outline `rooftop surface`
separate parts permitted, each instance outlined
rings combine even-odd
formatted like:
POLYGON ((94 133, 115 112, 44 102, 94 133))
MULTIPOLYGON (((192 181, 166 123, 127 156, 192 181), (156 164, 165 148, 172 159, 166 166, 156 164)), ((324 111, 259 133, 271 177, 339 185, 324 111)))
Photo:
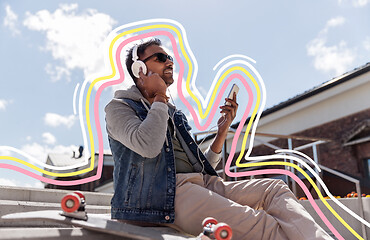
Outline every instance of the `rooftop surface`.
MULTIPOLYGON (((356 68, 349 72, 343 74, 339 76, 325 82, 306 91, 282 102, 263 111, 261 117, 263 117, 280 110, 293 104, 306 99, 317 94, 334 87, 338 85, 348 81, 354 78, 370 71, 370 62, 369 62, 364 65, 360 67, 356 68)), ((239 125, 239 121, 238 123, 232 125, 231 127, 235 128, 239 125)), ((248 122, 247 120, 246 123, 248 122)))
MULTIPOLYGON (((112 235, 94 232, 78 227, 72 227, 68 225, 57 224, 45 221, 6 222, 0 218, 0 239, 61 239, 65 240, 72 239, 108 239, 126 239, 112 235)), ((13 213, 46 210, 60 210, 60 200, 66 193, 70 193, 70 191, 46 189, 35 189, 15 187, 4 187, 0 186, 0 217, 7 214, 13 213)), ((87 213, 101 216, 101 218, 110 218, 110 201, 112 194, 84 192, 87 204, 86 209, 87 213)), ((191 239, 191 237, 185 234, 179 233, 170 228, 146 227, 141 227, 137 235, 141 235, 140 231, 144 231, 157 237, 159 231, 161 238, 151 238, 154 239, 191 239)), ((330 222, 346 240, 351 239, 357 239, 352 233, 339 222, 336 218, 325 206, 321 200, 315 200, 316 203, 330 222)), ((362 227, 359 221, 342 209, 331 200, 326 200, 333 208, 358 234, 362 235, 362 227)), ((351 199, 339 199, 340 202, 359 215, 359 198, 351 199)), ((328 231, 326 226, 308 201, 301 201, 301 203, 321 226, 328 231)), ((366 221, 370 221, 370 198, 362 198, 364 217, 366 221)), ((367 236, 370 236, 370 228, 367 228, 367 236)))

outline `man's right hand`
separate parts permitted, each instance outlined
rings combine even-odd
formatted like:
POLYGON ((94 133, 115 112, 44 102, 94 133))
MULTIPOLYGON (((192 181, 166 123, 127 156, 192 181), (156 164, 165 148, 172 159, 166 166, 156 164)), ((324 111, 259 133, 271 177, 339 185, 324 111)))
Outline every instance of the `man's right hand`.
POLYGON ((147 75, 143 74, 141 67, 139 73, 140 78, 137 81, 137 85, 138 87, 141 91, 145 98, 154 98, 156 93, 166 95, 167 86, 164 80, 156 73, 152 73, 150 70, 147 75))

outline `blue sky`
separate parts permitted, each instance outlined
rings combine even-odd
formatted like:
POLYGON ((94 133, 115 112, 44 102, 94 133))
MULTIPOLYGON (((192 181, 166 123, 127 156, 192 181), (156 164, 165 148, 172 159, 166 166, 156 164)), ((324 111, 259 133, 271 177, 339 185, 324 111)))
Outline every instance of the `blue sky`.
MULTIPOLYGON (((0 101, 0 146, 10 146, 21 150, 43 161, 49 152, 70 152, 83 142, 78 117, 73 113, 72 100, 76 84, 83 82, 85 78, 103 68, 101 44, 110 31, 121 25, 137 21, 155 18, 166 18, 175 20, 182 24, 186 30, 190 46, 198 62, 199 70, 197 83, 200 89, 207 89, 213 79, 212 67, 221 59, 232 54, 243 54, 256 60, 255 67, 264 79, 267 92, 267 108, 274 105, 366 63, 370 60, 370 0, 282 1, 162 1, 39 1, 0 0, 0 72, 1 76, 0 101)), ((0 184, 9 185, 41 187, 40 182, 16 172, 0 168, 0 184)), ((104 122, 103 107, 112 96, 114 89, 107 89, 103 94, 100 101, 101 111, 101 121, 104 122)), ((0 155, 10 155, 9 151, 1 150, 0 155)), ((10 163, 0 159, 0 163, 10 163)), ((238 114, 236 121, 241 120, 238 114)))

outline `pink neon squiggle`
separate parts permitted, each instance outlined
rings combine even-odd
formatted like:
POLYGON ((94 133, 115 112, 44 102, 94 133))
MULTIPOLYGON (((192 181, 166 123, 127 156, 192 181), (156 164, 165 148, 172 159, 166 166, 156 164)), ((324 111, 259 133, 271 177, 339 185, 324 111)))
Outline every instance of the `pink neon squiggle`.
MULTIPOLYGON (((217 110, 217 106, 220 104, 221 100, 222 97, 231 80, 237 78, 242 82, 244 86, 247 90, 251 88, 245 79, 245 78, 240 75, 240 74, 235 73, 231 75, 230 75, 224 83, 223 83, 219 93, 216 98, 216 99, 212 107, 211 106, 211 111, 209 117, 208 117, 206 122, 204 125, 200 125, 200 122, 194 108, 191 105, 186 99, 183 94, 182 85, 178 80, 177 87, 179 96, 181 100, 188 109, 193 117, 196 128, 201 131, 205 131, 209 126, 210 125, 217 110)), ((248 105, 253 103, 253 98, 249 97, 248 105)), ((252 91, 248 91, 248 95, 252 97, 252 91)), ((237 141, 237 137, 240 136, 235 134, 234 141, 237 141)), ((247 118, 249 114, 249 111, 247 111, 247 118)), ((239 124, 239 126, 243 127, 244 125, 239 124)), ((176 58, 181 56, 176 56, 176 52, 175 54, 176 58)), ((238 133, 240 134, 241 129, 238 133)))
MULTIPOLYGON (((235 154, 236 147, 237 143, 237 140, 247 119, 248 114, 244 114, 236 131, 235 136, 238 136, 238 137, 233 139, 232 145, 229 156, 225 165, 225 173, 230 177, 242 177, 254 175, 271 174, 284 174, 289 176, 293 178, 299 185, 305 193, 313 207, 323 221, 338 239, 344 239, 328 220, 317 205, 313 198, 311 194, 305 185, 296 175, 289 171, 285 170, 275 169, 259 170, 244 172, 235 173, 230 171, 231 163, 235 154)), ((247 110, 250 111, 250 108, 247 110)))
MULTIPOLYGON (((133 41, 140 40, 140 39, 157 35, 165 35, 173 39, 172 44, 176 44, 176 42, 172 35, 170 33, 163 31, 157 31, 132 37, 122 42, 117 50, 116 55, 116 61, 118 65, 118 69, 120 74, 120 78, 116 80, 110 81, 101 85, 98 90, 94 100, 94 116, 98 138, 98 148, 99 150, 97 172, 96 175, 88 177, 83 179, 67 181, 55 180, 48 178, 40 176, 32 172, 19 167, 7 164, 0 164, 0 168, 5 168, 17 171, 24 174, 34 178, 43 182, 55 185, 66 186, 77 185, 86 183, 100 179, 101 177, 103 165, 103 156, 104 147, 102 134, 100 122, 99 117, 99 102, 102 91, 107 87, 112 85, 121 83, 124 79, 124 74, 121 62, 119 57, 123 47, 127 44, 133 41)), ((180 58, 178 58, 178 63, 182 62, 180 58)), ((179 79, 182 79, 182 75, 179 75, 179 79)), ((177 51, 176 45, 175 46, 175 47, 177 51)), ((179 57, 179 54, 176 55, 179 57)))
MULTIPOLYGON (((32 172, 19 167, 8 164, 0 164, 0 168, 4 168, 20 172, 21 173, 34 178, 43 182, 55 185, 66 186, 78 185, 98 180, 101 178, 102 171, 103 165, 103 157, 104 147, 102 134, 99 117, 99 102, 101 94, 105 87, 106 86, 117 84, 123 81, 124 75, 121 63, 118 60, 117 62, 120 66, 120 75, 123 80, 117 79, 119 80, 109 82, 109 84, 104 84, 100 86, 95 97, 94 102, 94 117, 97 129, 98 139, 99 144, 98 147, 99 151, 98 160, 97 173, 93 176, 77 180, 72 180, 66 181, 50 179, 36 174, 32 172)), ((136 40, 141 40, 140 36, 136 36, 131 38, 124 41, 121 45, 121 51, 125 44, 129 43, 136 40)), ((115 59, 119 58, 119 54, 117 54, 115 59)))
MULTIPOLYGON (((102 134, 99 117, 99 100, 102 92, 106 87, 123 82, 124 76, 122 65, 119 57, 122 49, 125 45, 133 41, 156 35, 164 35, 169 37, 171 41, 175 56, 180 66, 179 76, 177 86, 178 92, 181 100, 187 107, 193 116, 196 127, 200 130, 205 130, 210 124, 217 109, 216 107, 220 102, 222 96, 231 80, 236 78, 240 79, 247 90, 249 94, 249 99, 246 111, 248 114, 244 114, 243 118, 238 127, 232 143, 232 150, 230 153, 228 161, 233 158, 238 138, 248 116, 253 102, 253 94, 249 86, 243 77, 239 74, 232 74, 224 83, 216 99, 215 104, 212 108, 210 115, 205 124, 201 126, 193 108, 185 98, 182 92, 182 86, 181 81, 184 71, 184 65, 179 55, 174 37, 170 34, 164 31, 157 31, 150 33, 144 34, 130 38, 122 42, 117 50, 116 59, 120 75, 120 79, 110 81, 101 85, 98 90, 94 102, 94 113, 98 136, 99 148, 99 156, 97 174, 93 176, 78 180, 66 181, 55 180, 43 177, 21 168, 7 164, 0 164, 0 168, 5 168, 17 171, 31 177, 50 184, 66 186, 77 185, 100 179, 103 165, 103 154, 100 154, 104 151, 102 134)), ((234 174, 229 171, 230 166, 228 163, 225 170, 229 176, 247 176, 252 175, 277 173, 278 174, 286 174, 292 177, 301 187, 309 199, 311 204, 325 223, 338 239, 344 239, 328 221, 317 205, 309 191, 302 181, 297 176, 290 172, 285 170, 263 170, 251 171, 244 175, 240 174, 234 174)))
POLYGON ((245 172, 241 172, 233 173, 228 176, 233 177, 244 177, 253 175, 274 174, 288 175, 289 176, 297 182, 306 195, 310 203, 315 210, 319 216, 330 230, 336 237, 337 238, 341 240, 345 240, 344 239, 335 228, 329 221, 320 209, 311 194, 309 190, 300 178, 293 173, 289 171, 281 169, 267 169, 263 170, 256 170, 245 172))
POLYGON ((49 183, 55 185, 66 186, 79 185, 88 182, 94 181, 100 179, 100 175, 96 175, 82 179, 70 181, 65 181, 50 179, 36 174, 32 172, 16 166, 8 164, 6 164, 0 163, 0 168, 3 168, 13 170, 21 173, 28 176, 46 183, 49 183))
MULTIPOLYGON (((94 102, 94 116, 95 122, 98 138, 98 148, 99 150, 97 172, 96 175, 86 178, 78 180, 66 181, 54 180, 47 178, 34 174, 34 176, 40 176, 36 178, 46 183, 57 185, 61 185, 65 186, 82 184, 100 179, 102 173, 103 163, 103 154, 101 154, 104 150, 103 140, 100 122, 99 117, 99 102, 102 91, 107 87, 116 84, 123 82, 124 78, 124 74, 122 66, 120 59, 120 54, 124 46, 129 43, 133 41, 139 40, 143 38, 150 37, 157 35, 164 35, 170 38, 175 55, 176 59, 180 66, 180 68, 177 86, 180 91, 179 93, 181 101, 186 102, 192 113, 195 114, 194 110, 184 97, 181 91, 182 91, 181 86, 182 86, 181 81, 184 71, 184 65, 179 55, 175 39, 171 34, 165 31, 157 31, 148 33, 132 37, 122 42, 119 46, 116 53, 116 61, 118 66, 118 70, 120 74, 120 78, 116 80, 110 81, 101 85, 98 90, 95 97, 94 102)), ((216 100, 216 105, 213 106, 210 117, 208 119, 205 126, 202 127, 205 128, 210 124, 212 119, 215 114, 217 107, 216 106, 220 103, 222 95, 225 91, 227 86, 232 79, 233 78, 238 78, 242 77, 238 74, 232 74, 226 81, 223 85, 220 92, 216 100)), ((197 125, 202 128, 199 124, 198 118, 195 118, 197 125)), ((27 175, 26 172, 33 173, 26 170, 25 170, 19 172, 24 173, 27 175)), ((5 164, 4 167, 5 168, 12 165, 5 164)), ((22 169, 17 167, 15 168, 8 168, 11 169, 22 169)))
MULTIPOLYGON (((253 102, 253 93, 249 85, 243 77, 239 74, 233 74, 227 78, 220 91, 220 93, 217 97, 215 103, 212 108, 211 113, 205 124, 201 126, 193 108, 185 98, 182 92, 182 86, 181 81, 184 71, 184 65, 180 57, 174 37, 170 34, 164 31, 157 31, 151 33, 143 34, 129 39, 121 43, 117 49, 116 60, 120 76, 118 80, 105 83, 99 88, 95 102, 95 116, 97 129, 101 129, 100 127, 98 106, 99 102, 98 100, 103 89, 114 84, 123 82, 124 78, 124 74, 121 62, 119 57, 123 47, 126 44, 136 40, 156 35, 164 35, 169 37, 171 41, 175 56, 180 66, 179 75, 177 86, 179 96, 181 100, 187 107, 193 116, 196 127, 200 130, 205 130, 210 124, 217 109, 216 107, 220 102, 222 96, 231 80, 237 78, 241 80, 248 92, 249 98, 248 104, 246 110, 241 122, 240 122, 233 140, 232 146, 233 150, 229 155, 229 159, 233 159, 238 138, 251 109, 253 102)), ((320 217, 338 239, 344 239, 330 223, 317 205, 309 191, 302 181, 297 176, 290 172, 285 170, 275 170, 275 173, 280 174, 286 174, 292 177, 301 187, 307 196, 310 202, 320 217)), ((274 173, 274 170, 258 170, 256 171, 248 172, 252 175, 274 173)), ((99 143, 99 153, 103 150, 101 147, 102 138, 101 133, 98 135, 99 143)), ((229 167, 230 165, 226 164, 229 166, 225 166, 230 174, 229 167)), ((99 155, 99 162, 100 160, 100 154, 99 155)))

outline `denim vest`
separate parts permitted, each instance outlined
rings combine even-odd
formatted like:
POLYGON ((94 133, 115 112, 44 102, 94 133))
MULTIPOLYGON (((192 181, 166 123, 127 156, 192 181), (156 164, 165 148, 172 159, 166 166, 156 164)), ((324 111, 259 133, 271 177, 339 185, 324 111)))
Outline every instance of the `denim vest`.
MULTIPOLYGON (((168 146, 165 142, 160 154, 153 158, 146 158, 128 148, 121 143, 109 137, 109 141, 114 161, 114 167, 113 178, 115 191, 111 203, 111 217, 114 219, 120 219, 158 223, 173 223, 175 216, 174 206, 176 183, 176 174, 174 154, 170 131, 167 129, 168 146)), ((174 123, 185 142, 195 157, 204 164, 204 173, 211 175, 218 175, 200 150, 189 133, 190 127, 187 123, 185 115, 181 111, 176 111, 174 115, 174 123)), ((130 99, 124 99, 136 112, 137 116, 143 121, 147 115, 147 111, 141 102, 137 102, 130 99)))

